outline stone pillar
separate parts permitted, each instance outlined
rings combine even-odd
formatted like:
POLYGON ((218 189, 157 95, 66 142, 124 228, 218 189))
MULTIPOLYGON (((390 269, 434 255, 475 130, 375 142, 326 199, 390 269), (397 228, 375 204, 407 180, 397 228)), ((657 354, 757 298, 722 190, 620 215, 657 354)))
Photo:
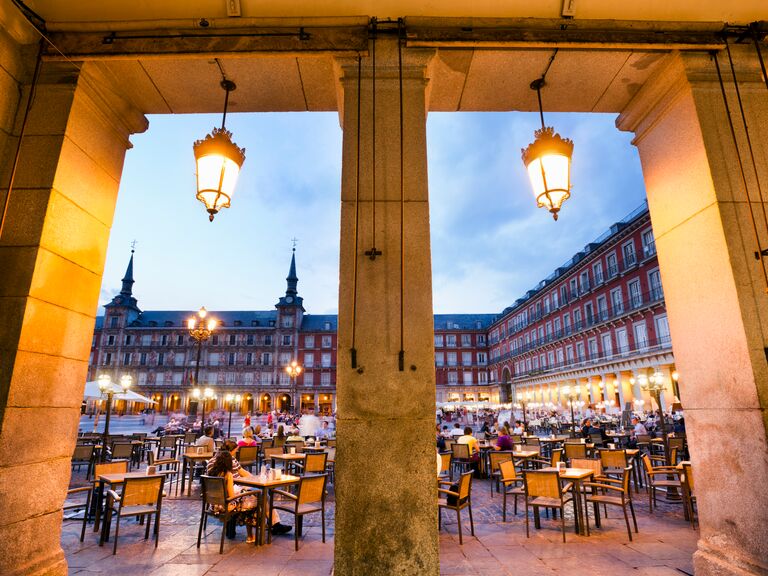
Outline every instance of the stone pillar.
MULTIPOLYGON (((768 402, 768 300, 761 264, 753 255, 757 248, 746 195, 713 60, 705 53, 670 54, 668 60, 642 88, 617 121, 620 129, 633 131, 642 162, 672 338, 686 412, 686 423, 696 485, 701 531, 694 563, 697 576, 763 574, 768 573, 768 541, 765 537, 768 515, 763 478, 768 478, 768 448, 766 406, 768 402), (738 490, 723 489, 723 470, 727 470, 728 484, 738 490)), ((768 150, 765 144, 765 129, 768 124, 768 100, 752 45, 732 47, 764 195, 768 184, 768 150)), ((758 201, 754 174, 725 54, 720 55, 732 117, 745 167, 762 248, 768 245, 768 235, 762 214, 768 207, 758 201)))
POLYGON ((435 472, 434 422, 435 394, 434 345, 426 149, 427 67, 432 51, 404 50, 403 88, 404 158, 404 323, 404 370, 399 370, 401 290, 400 116, 397 45, 395 39, 381 38, 377 41, 376 98, 376 155, 373 159, 371 59, 363 59, 361 105, 359 205, 356 201, 357 145, 357 60, 340 61, 343 102, 339 104, 344 132, 343 151, 339 313, 337 378, 338 416, 335 540, 335 575, 437 575, 439 570, 435 472), (376 173, 376 247, 383 252, 373 261, 363 253, 373 248, 372 178, 376 173), (356 328, 357 369, 351 366, 353 320, 356 328), (357 269, 356 320, 353 309, 355 265, 357 269), (387 442, 380 442, 381 430, 389 430, 387 442), (356 221, 358 242, 355 247, 356 221))
MULTIPOLYGON (((0 550, 3 575, 67 574, 67 566, 59 543, 62 517, 61 508, 70 477, 70 458, 74 448, 106 250, 129 133, 145 130, 147 120, 114 94, 96 65, 83 65, 81 72, 69 63, 44 63, 21 149, 21 154, 0 247, 0 446, 0 550), (56 431, 55 441, 38 442, 41 428, 56 431), (34 478, 34 490, 28 484, 34 478)), ((0 204, 4 200, 27 92, 25 88, 9 141, 0 159, 0 204)), ((0 107, 17 94, 15 87, 0 92, 0 107)), ((21 74, 22 84, 29 83, 29 74, 21 74)))

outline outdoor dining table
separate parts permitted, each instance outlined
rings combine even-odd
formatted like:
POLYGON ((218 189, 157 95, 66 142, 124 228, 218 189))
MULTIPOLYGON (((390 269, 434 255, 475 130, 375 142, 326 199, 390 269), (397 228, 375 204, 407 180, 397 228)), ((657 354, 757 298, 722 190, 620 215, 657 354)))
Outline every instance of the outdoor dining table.
MULTIPOLYGON (((585 468, 560 468, 559 470, 559 475, 561 480, 573 482, 572 489, 573 498, 577 528, 577 533, 581 535, 586 535, 586 523, 583 515, 585 511, 581 501, 581 482, 594 476, 594 470, 585 468)), ((558 470, 557 468, 542 468, 543 471, 551 471, 558 470)))
MULTIPOLYGON (((139 477, 145 478, 149 477, 164 476, 163 474, 148 475, 146 472, 129 472, 125 473, 116 473, 102 474, 93 481, 98 483, 97 492, 97 498, 98 504, 95 511, 94 532, 98 532, 101 525, 101 504, 104 498, 104 489, 107 484, 116 487, 123 484, 126 478, 139 477)), ((109 524, 105 522, 102 530, 105 532, 103 541, 108 541, 109 533, 109 524)))
POLYGON ((261 515, 259 519, 260 527, 258 545, 264 545, 264 536, 266 529, 266 519, 268 512, 267 493, 275 488, 292 485, 299 483, 301 477, 285 474, 277 474, 273 471, 270 475, 257 475, 239 476, 234 479, 234 482, 239 485, 261 489, 260 502, 261 515))
POLYGON ((182 455, 181 493, 184 494, 187 467, 189 470, 189 484, 187 487, 187 495, 191 495, 191 488, 193 481, 194 468, 196 463, 201 462, 206 462, 214 456, 212 452, 201 453, 191 452, 187 452, 182 455))
POLYGON ((305 453, 289 453, 285 454, 275 454, 270 456, 271 460, 272 467, 274 468, 276 461, 281 461, 285 470, 292 469, 294 463, 299 462, 303 463, 305 459, 306 455, 305 453))

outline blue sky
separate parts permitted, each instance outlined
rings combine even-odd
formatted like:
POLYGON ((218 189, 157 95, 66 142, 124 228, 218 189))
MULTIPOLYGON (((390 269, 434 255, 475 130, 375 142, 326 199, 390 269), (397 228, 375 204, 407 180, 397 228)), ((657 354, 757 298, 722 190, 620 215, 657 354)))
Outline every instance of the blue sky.
MULTIPOLYGON (((134 148, 127 152, 108 253, 100 301, 104 305, 118 290, 130 252, 130 241, 137 240, 134 292, 142 309, 191 309, 270 310, 284 290, 293 236, 298 237, 297 256, 299 291, 310 314, 337 312, 339 201, 342 135, 337 113, 228 114, 227 124, 237 144, 246 148, 246 160, 231 208, 220 213, 211 225, 202 205, 195 198, 193 143, 221 121, 219 115, 151 116, 149 131, 131 137, 134 148)), ((528 145, 539 122, 537 113, 431 113, 428 119, 428 143, 434 303, 435 313, 500 312, 611 225, 643 202, 645 195, 639 159, 628 135, 614 128, 614 115, 547 114, 547 124, 575 141, 571 197, 564 205, 558 223, 543 209, 537 209, 520 157, 520 149, 528 145)))

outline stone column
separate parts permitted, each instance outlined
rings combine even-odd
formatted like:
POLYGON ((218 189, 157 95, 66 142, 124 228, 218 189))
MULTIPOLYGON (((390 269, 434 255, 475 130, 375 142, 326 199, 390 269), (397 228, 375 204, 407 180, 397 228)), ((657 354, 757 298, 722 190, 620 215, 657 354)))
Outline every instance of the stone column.
MULTIPOLYGON (((0 247, 0 491, 0 561, 4 575, 67 574, 67 566, 59 543, 62 517, 61 508, 70 477, 70 458, 74 448, 108 238, 129 134, 146 129, 146 119, 114 94, 96 65, 84 65, 80 72, 70 63, 44 63, 21 149, 21 154, 0 247), (56 430, 55 441, 37 442, 41 429, 56 430)), ((26 86, 7 145, 0 156, 0 200, 4 201, 28 88, 26 86)), ((0 107, 16 94, 15 87, 0 92, 0 107)), ((29 82, 28 71, 20 75, 23 85, 29 82)))
MULTIPOLYGON (((673 54, 638 93, 618 120, 619 129, 634 131, 644 173, 672 337, 686 411, 686 423, 696 485, 701 531, 694 564, 698 576, 764 574, 768 571, 768 539, 764 536, 768 520, 764 481, 768 476, 768 447, 766 406, 768 402, 768 368, 765 351, 768 346, 768 298, 760 261, 753 257, 757 244, 734 145, 713 62, 705 53, 673 54), (728 485, 739 487, 735 491, 724 488, 722 471, 727 469, 728 485)), ((768 188, 768 153, 765 130, 768 125, 768 100, 752 45, 733 47, 742 96, 764 194, 768 188)), ((734 125, 744 164, 762 248, 768 245, 763 213, 768 207, 758 201, 755 178, 725 53, 720 56, 734 125)))
POLYGON ((372 69, 369 57, 363 61, 360 125, 359 204, 356 200, 358 151, 357 60, 339 61, 343 101, 339 103, 344 132, 343 149, 338 356, 337 368, 338 420, 335 539, 335 575, 435 575, 439 572, 434 433, 435 388, 434 346, 426 150, 427 66, 432 53, 404 49, 403 90, 404 138, 400 139, 400 117, 397 44, 394 39, 380 38, 377 43, 376 96, 376 155, 373 159, 372 69), (399 370, 401 315, 401 208, 404 212, 404 273, 403 277, 404 319, 404 370, 399 370), (363 253, 373 248, 373 198, 372 181, 374 169, 376 178, 376 246, 383 253, 372 260, 363 253), (404 205, 400 201, 400 143, 404 146, 404 205), (357 368, 351 365, 353 321, 356 331, 357 368), (356 319, 354 299, 355 267, 357 271, 356 319), (387 430, 387 442, 381 442, 382 431, 387 430))

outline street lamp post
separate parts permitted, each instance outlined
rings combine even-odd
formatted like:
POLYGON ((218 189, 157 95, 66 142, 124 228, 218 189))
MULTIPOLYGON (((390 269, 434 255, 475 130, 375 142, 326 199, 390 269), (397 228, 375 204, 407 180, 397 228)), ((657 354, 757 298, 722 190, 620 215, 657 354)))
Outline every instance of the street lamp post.
MULTIPOLYGON (((199 387, 199 372, 201 357, 202 343, 208 340, 213 332, 217 324, 216 320, 212 318, 206 320, 207 314, 205 307, 201 307, 196 316, 189 318, 187 324, 190 335, 197 344, 197 351, 193 386, 199 387)), ((198 389, 197 392, 193 391, 193 396, 198 399, 200 398, 200 393, 198 389)), ((205 409, 203 405, 203 426, 204 424, 204 411, 205 409)), ((196 408, 195 415, 197 414, 197 406, 196 408)))
MULTIPOLYGON (((113 397, 116 392, 112 384, 110 375, 105 374, 98 377, 98 383, 101 393, 106 396, 106 414, 104 431, 102 437, 101 462, 106 461, 106 456, 108 444, 110 419, 113 397)), ((131 385, 133 379, 128 375, 123 375, 120 380, 120 384, 123 393, 127 392, 131 385)))
POLYGON ((292 407, 295 414, 296 408, 297 379, 303 370, 296 360, 293 360, 285 369, 290 378, 291 382, 291 397, 292 407))
POLYGON ((226 395, 226 399, 228 403, 229 413, 228 427, 227 438, 231 438, 231 433, 232 413, 235 403, 239 403, 241 400, 241 395, 236 395, 231 393, 226 395))
POLYGON ((664 378, 662 372, 656 371, 650 376, 640 375, 640 383, 641 389, 648 392, 656 402, 659 412, 661 432, 664 447, 665 463, 670 466, 669 457, 670 459, 669 446, 667 435, 666 424, 661 404, 661 394, 664 389, 664 378))
POLYGON ((214 396, 214 389, 207 387, 201 390, 201 389, 196 387, 192 391, 192 395, 198 402, 202 404, 201 426, 200 433, 201 437, 204 433, 205 425, 205 417, 206 401, 212 399, 214 396))

